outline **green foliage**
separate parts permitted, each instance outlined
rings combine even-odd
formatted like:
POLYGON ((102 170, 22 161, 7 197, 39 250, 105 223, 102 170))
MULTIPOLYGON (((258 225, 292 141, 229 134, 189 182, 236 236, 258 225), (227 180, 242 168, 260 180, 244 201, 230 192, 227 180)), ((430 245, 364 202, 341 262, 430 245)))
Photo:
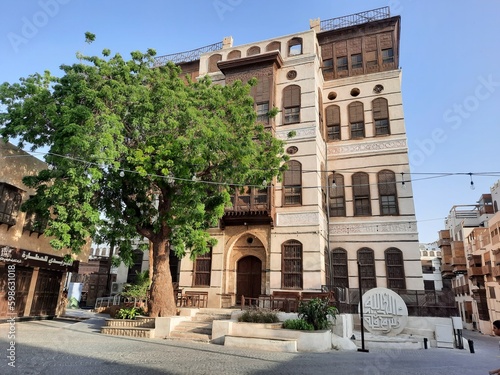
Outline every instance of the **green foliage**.
POLYGON ((136 279, 134 283, 125 285, 124 290, 120 294, 125 297, 130 298, 134 298, 143 300, 147 298, 148 291, 150 284, 149 271, 144 271, 142 272, 136 272, 136 279))
MULTIPOLYGON (((192 257, 206 253, 216 241, 207 234, 207 229, 216 225, 230 202, 230 191, 236 185, 260 186, 264 180, 271 181, 282 173, 286 159, 282 143, 257 122, 249 85, 240 82, 224 85, 214 85, 207 76, 196 82, 186 82, 180 75, 180 68, 172 64, 154 67, 155 50, 149 49, 144 53, 133 51, 129 60, 104 48, 102 56, 79 56, 80 61, 71 65, 61 65, 62 73, 59 78, 47 71, 22 78, 17 83, 0 85, 0 137, 17 139, 20 147, 30 144, 33 151, 40 148, 49 149, 45 160, 52 167, 22 181, 37 193, 22 207, 38 214, 49 222, 45 231, 55 249, 68 249, 77 254, 86 246, 90 237, 114 244, 125 264, 130 265, 136 237, 146 237, 153 245, 153 260, 161 256, 164 249, 172 247, 179 259, 190 249, 192 257)), ((85 33, 86 41, 90 43, 96 38, 92 33, 85 33)), ((169 296, 158 300, 167 300, 175 308, 173 298, 169 296)))
POLYGON ((307 330, 311 331, 314 330, 314 326, 306 321, 302 319, 290 319, 283 322, 283 328, 287 329, 298 330, 307 330))
POLYGON ((275 323, 279 322, 278 316, 276 311, 265 309, 252 309, 250 310, 245 310, 244 312, 238 319, 239 322, 262 323, 275 323))
POLYGON ((135 320, 137 316, 143 315, 144 311, 140 308, 134 307, 130 307, 126 308, 122 308, 116 312, 115 318, 118 319, 128 319, 135 320))
POLYGON ((325 298, 324 299, 316 298, 306 302, 302 302, 299 304, 298 313, 299 318, 302 319, 313 326, 315 330, 323 330, 330 329, 332 324, 328 319, 328 316, 332 317, 335 321, 338 310, 333 306, 329 306, 329 300, 325 298))

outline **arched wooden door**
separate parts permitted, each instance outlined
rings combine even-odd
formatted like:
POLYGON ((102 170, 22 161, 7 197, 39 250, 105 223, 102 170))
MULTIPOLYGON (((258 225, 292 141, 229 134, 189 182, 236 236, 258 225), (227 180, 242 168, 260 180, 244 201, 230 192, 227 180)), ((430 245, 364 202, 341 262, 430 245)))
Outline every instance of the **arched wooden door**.
POLYGON ((241 296, 256 298, 261 294, 262 263, 261 260, 254 256, 247 256, 240 259, 237 264, 237 288, 236 292, 238 304, 241 300, 241 296))

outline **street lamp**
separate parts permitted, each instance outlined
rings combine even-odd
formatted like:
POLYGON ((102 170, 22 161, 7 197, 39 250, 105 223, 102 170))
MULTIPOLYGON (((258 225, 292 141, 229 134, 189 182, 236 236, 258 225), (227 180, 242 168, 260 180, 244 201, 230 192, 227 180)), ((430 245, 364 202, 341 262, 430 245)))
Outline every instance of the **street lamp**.
POLYGON ((359 291, 360 305, 359 303, 360 309, 361 333, 361 339, 362 347, 358 348, 358 352, 369 352, 369 350, 365 349, 364 330, 363 306, 362 296, 361 275, 361 264, 358 260, 357 262, 358 270, 358 281, 359 291))

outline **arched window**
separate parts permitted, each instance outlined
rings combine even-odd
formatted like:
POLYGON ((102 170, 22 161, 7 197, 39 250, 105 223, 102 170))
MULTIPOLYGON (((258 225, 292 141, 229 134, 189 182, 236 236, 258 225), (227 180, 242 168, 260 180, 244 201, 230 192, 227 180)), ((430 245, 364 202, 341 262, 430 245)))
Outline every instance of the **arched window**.
POLYGON ((403 259, 403 255, 401 250, 394 248, 390 248, 385 251, 386 272, 387 276, 387 287, 391 289, 406 289, 405 276, 403 259))
POLYGON ((240 58, 241 56, 241 51, 237 50, 232 50, 234 51, 229 52, 227 58, 228 60, 233 59, 240 58))
POLYGON ((378 188, 379 192, 380 212, 381 215, 398 215, 398 205, 396 189, 396 184, 395 175, 393 171, 387 170, 383 170, 378 173, 378 188))
POLYGON ((375 136, 385 135, 389 135, 390 133, 389 119, 388 102, 385 98, 378 98, 372 101, 372 109, 373 117, 375 128, 375 136))
POLYGON ((300 86, 296 85, 289 85, 283 89, 283 106, 284 124, 289 124, 296 123, 300 122, 301 92, 300 86))
POLYGON ((354 204, 354 216, 371 216, 371 201, 370 194, 369 177, 367 173, 361 172, 356 172, 352 177, 353 200, 354 204))
POLYGON ((326 116, 327 138, 329 140, 341 140, 340 112, 339 106, 335 105, 331 105, 326 108, 326 116))
POLYGON ((277 41, 274 41, 270 43, 266 46, 266 51, 272 51, 276 50, 281 51, 281 43, 277 41))
POLYGON ((287 170, 284 172, 283 185, 283 206, 293 206, 302 204, 302 194, 301 179, 302 175, 301 170, 301 163, 297 161, 289 161, 287 170))
POLYGON ((260 53, 260 47, 256 46, 254 46, 250 47, 247 51, 247 56, 249 56, 256 55, 260 53))
POLYGON ((302 54, 302 38, 292 38, 288 43, 288 56, 293 56, 302 54))
POLYGON ((222 57, 220 54, 215 54, 211 56, 210 55, 208 62, 208 72, 210 73, 215 72, 219 70, 217 64, 217 62, 221 61, 222 57))
POLYGON ((428 252, 429 251, 422 251, 422 256, 428 257, 427 256, 429 255, 428 252))
POLYGON ((302 245, 299 241, 291 240, 282 244, 282 282, 281 289, 302 289, 303 281, 303 274, 302 245))
POLYGON ((358 250, 357 255, 358 261, 360 265, 360 271, 361 285, 362 289, 370 289, 376 287, 376 280, 375 265, 374 254, 373 250, 367 248, 363 248, 358 250))
POLYGON ((359 102, 352 102, 348 107, 349 118, 350 128, 350 135, 351 139, 361 138, 365 137, 364 111, 363 103, 359 102))
POLYGON ((330 217, 342 217, 346 216, 345 198, 344 177, 340 174, 335 173, 330 175, 328 185, 330 190, 329 193, 329 213, 330 217))
POLYGON ((331 253, 332 264, 333 282, 333 287, 342 287, 349 288, 348 267, 348 262, 347 251, 341 248, 335 248, 331 253))

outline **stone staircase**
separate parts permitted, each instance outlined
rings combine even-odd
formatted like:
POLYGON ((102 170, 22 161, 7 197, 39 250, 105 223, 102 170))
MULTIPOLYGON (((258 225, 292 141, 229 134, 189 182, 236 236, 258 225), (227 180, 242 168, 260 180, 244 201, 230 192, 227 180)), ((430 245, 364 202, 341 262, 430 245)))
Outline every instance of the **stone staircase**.
MULTIPOLYGON (((169 339, 186 340, 205 342, 211 342, 212 326, 213 320, 223 320, 231 318, 232 309, 220 309, 200 308, 191 319, 179 323, 176 327, 170 334, 169 339)), ((101 333, 109 335, 134 337, 141 338, 155 338, 155 319, 147 317, 138 317, 134 320, 122 319, 106 319, 105 324, 101 329, 101 333)))
POLYGON ((212 322, 215 320, 223 320, 230 319, 232 310, 230 309, 219 309, 201 308, 191 320, 182 322, 170 333, 169 339, 188 340, 208 343, 211 341, 212 329, 212 322))
POLYGON ((105 324, 101 329, 102 334, 143 338, 154 338, 155 319, 147 317, 138 317, 134 320, 124 319, 106 319, 105 324))

